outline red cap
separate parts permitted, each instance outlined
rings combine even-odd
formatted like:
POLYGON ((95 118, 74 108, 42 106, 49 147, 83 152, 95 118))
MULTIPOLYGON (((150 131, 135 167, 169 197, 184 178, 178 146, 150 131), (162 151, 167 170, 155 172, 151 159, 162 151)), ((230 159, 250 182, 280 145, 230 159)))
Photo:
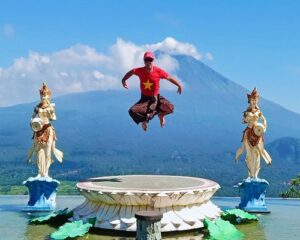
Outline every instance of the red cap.
POLYGON ((148 52, 145 52, 144 57, 144 59, 148 58, 155 59, 155 58, 154 54, 150 51, 146 51, 148 52))

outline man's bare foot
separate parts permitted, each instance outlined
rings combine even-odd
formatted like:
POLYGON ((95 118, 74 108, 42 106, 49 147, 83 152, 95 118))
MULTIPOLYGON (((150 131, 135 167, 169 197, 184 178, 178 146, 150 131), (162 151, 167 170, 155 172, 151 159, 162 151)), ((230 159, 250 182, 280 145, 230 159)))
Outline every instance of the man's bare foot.
POLYGON ((146 122, 142 122, 142 127, 144 131, 147 131, 147 122, 145 121, 146 122))
POLYGON ((161 127, 164 127, 165 123, 165 119, 163 114, 159 114, 158 116, 160 120, 160 123, 161 127))

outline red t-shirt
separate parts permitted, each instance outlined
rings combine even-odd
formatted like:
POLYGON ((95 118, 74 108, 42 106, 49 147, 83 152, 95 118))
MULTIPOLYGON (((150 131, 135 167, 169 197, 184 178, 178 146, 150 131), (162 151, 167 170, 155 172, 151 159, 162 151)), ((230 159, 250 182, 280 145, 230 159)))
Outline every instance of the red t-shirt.
POLYGON ((155 66, 153 66, 153 68, 151 72, 147 72, 145 67, 135 68, 132 70, 134 74, 138 76, 140 80, 140 88, 143 95, 150 96, 158 95, 159 94, 160 84, 159 86, 160 79, 168 78, 169 74, 163 70, 155 66))

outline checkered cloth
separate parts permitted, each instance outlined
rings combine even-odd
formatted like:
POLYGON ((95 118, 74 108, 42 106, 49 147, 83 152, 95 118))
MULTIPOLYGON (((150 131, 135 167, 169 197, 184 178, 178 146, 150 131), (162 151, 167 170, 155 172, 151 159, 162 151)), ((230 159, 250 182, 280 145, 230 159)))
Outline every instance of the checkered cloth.
POLYGON ((174 109, 174 105, 162 96, 161 95, 153 96, 149 96, 141 95, 141 99, 130 108, 129 113, 132 118, 136 124, 138 124, 145 121, 149 122, 156 114, 161 114, 166 115, 172 113, 174 109))

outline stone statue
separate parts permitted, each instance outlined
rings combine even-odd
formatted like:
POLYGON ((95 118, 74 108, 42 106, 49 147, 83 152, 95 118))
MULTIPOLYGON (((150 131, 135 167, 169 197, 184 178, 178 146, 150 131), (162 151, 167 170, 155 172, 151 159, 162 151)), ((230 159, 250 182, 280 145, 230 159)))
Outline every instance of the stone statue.
POLYGON ((236 155, 236 159, 237 161, 246 149, 246 162, 248 170, 249 176, 251 178, 258 178, 258 174, 260 170, 260 157, 262 157, 269 166, 272 161, 271 157, 264 148, 264 134, 267 128, 267 122, 265 118, 260 110, 258 106, 259 98, 259 94, 255 87, 251 94, 247 94, 249 106, 248 107, 244 114, 242 122, 248 126, 243 133, 242 143, 242 147, 237 150, 236 155))
POLYGON ((38 174, 37 177, 49 177, 49 168, 53 161, 51 157, 52 153, 53 153, 57 160, 61 163, 63 159, 63 153, 55 147, 56 139, 55 129, 50 122, 56 120, 55 109, 55 104, 50 102, 51 92, 48 88, 44 82, 40 91, 40 103, 34 108, 34 112, 32 116, 30 125, 34 132, 33 137, 33 145, 28 154, 28 162, 31 162, 32 155, 35 154, 36 156, 36 162, 38 170, 38 174))

